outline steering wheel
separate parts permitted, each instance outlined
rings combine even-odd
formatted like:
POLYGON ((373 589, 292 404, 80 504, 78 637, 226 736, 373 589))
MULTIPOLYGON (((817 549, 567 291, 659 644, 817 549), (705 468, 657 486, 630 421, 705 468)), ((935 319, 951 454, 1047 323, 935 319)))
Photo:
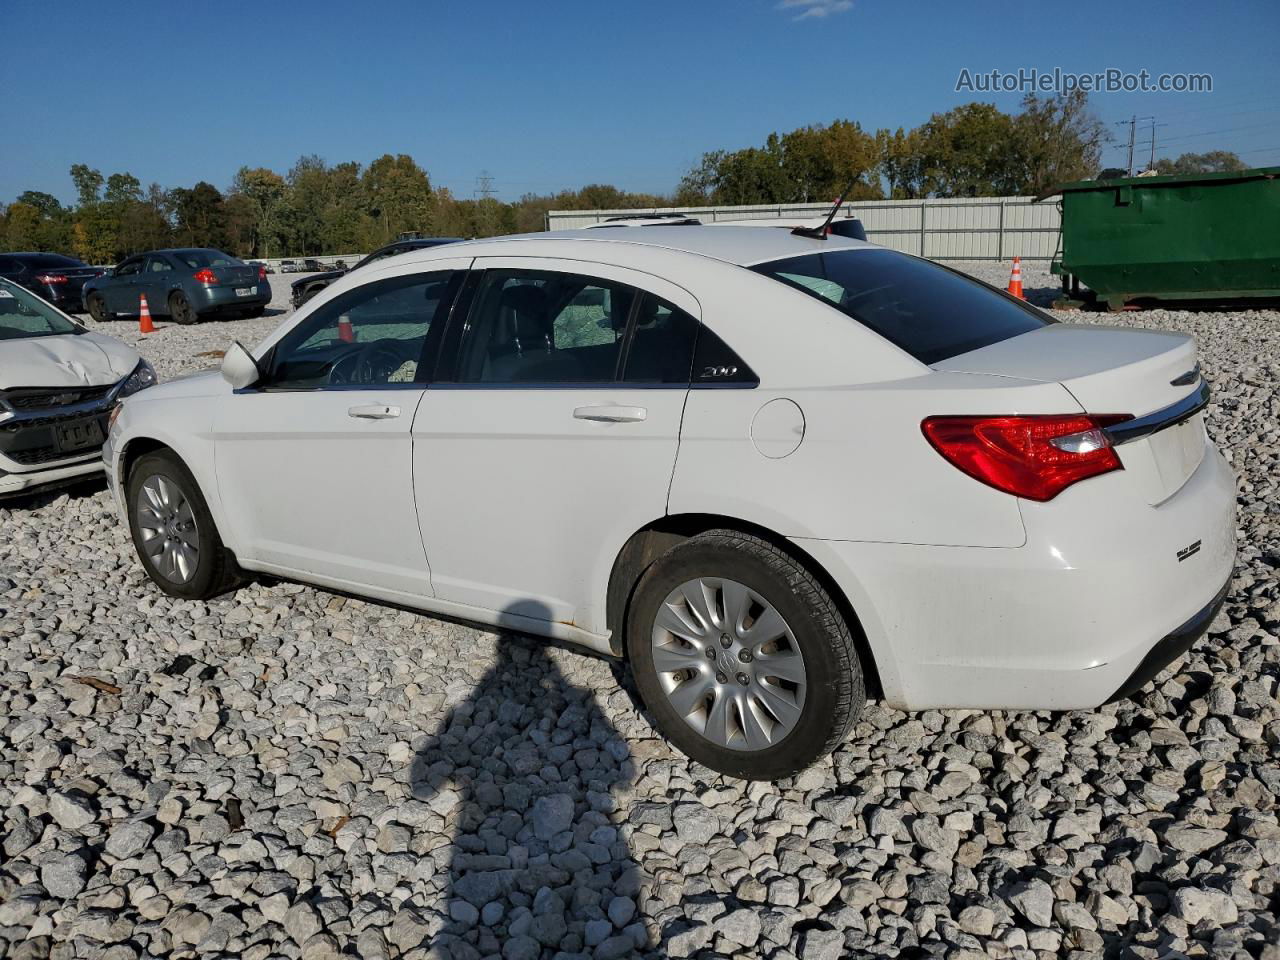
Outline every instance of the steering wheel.
POLYGON ((397 349, 385 341, 374 341, 344 355, 337 359, 331 367, 328 376, 328 384, 361 384, 384 383, 403 364, 404 360, 397 349))

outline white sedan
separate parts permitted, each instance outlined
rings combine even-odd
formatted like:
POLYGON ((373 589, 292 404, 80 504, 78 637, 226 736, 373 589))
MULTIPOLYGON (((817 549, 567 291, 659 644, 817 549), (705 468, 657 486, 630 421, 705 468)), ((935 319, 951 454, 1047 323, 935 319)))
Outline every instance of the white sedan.
POLYGON ((131 347, 108 336, 90 332, 60 310, 20 286, 0 278, 0 497, 66 481, 102 471, 101 449, 105 439, 108 413, 118 400, 155 383, 155 372, 131 347))
POLYGON ((751 778, 783 778, 821 757, 845 737, 870 693, 897 707, 1088 708, 1128 693, 1182 653, 1215 616, 1234 566, 1234 476, 1207 438, 1201 411, 1209 399, 1189 336, 1058 323, 1020 301, 939 265, 850 239, 801 237, 779 229, 681 227, 566 232, 469 242, 410 253, 337 281, 251 352, 233 344, 218 372, 161 385, 125 402, 107 443, 108 474, 147 573, 166 593, 207 598, 253 570, 577 644, 628 660, 653 720, 682 751, 720 772, 751 778))

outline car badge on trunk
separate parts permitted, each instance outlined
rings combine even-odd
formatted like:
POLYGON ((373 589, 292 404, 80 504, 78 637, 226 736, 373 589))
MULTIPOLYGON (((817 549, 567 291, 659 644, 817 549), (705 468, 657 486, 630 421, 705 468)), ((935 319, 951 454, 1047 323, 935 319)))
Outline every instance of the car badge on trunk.
POLYGON ((1177 556, 1178 562, 1182 562, 1200 551, 1202 544, 1202 540, 1197 540, 1177 552, 1177 556))

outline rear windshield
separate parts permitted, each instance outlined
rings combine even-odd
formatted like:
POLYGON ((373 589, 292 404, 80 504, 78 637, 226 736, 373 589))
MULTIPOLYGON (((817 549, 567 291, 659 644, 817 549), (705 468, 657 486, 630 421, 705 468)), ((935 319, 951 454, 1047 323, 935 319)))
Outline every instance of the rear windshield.
POLYGON ((173 254, 182 262, 193 268, 232 266, 240 266, 244 263, 234 256, 215 250, 186 250, 177 252, 173 254))
POLYGON ((844 249, 783 259, 758 265, 751 268, 834 306, 927 365, 1029 332, 1053 321, 986 286, 963 275, 933 263, 888 250, 844 249))
POLYGON ((66 256, 54 254, 41 254, 20 257, 19 259, 33 269, 80 267, 87 266, 83 262, 66 256))
POLYGON ((0 341, 83 333, 83 329, 37 297, 19 286, 4 280, 0 280, 0 341))

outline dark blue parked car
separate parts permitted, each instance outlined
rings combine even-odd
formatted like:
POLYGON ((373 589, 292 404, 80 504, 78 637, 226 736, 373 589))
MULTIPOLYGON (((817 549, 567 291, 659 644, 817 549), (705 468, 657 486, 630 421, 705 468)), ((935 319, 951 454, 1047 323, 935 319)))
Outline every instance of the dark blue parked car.
POLYGON ((232 255, 210 248, 187 248, 152 251, 126 258, 108 274, 88 281, 83 290, 85 308, 96 322, 108 321, 119 314, 135 316, 140 313, 140 299, 145 293, 151 315, 166 315, 179 324, 191 324, 210 314, 234 314, 253 317, 262 316, 272 296, 264 267, 247 265, 232 255))
POLYGON ((82 312, 82 287, 87 280, 102 274, 102 269, 90 266, 81 261, 61 254, 41 252, 0 253, 0 277, 18 284, 35 293, 50 303, 68 313, 82 312))

